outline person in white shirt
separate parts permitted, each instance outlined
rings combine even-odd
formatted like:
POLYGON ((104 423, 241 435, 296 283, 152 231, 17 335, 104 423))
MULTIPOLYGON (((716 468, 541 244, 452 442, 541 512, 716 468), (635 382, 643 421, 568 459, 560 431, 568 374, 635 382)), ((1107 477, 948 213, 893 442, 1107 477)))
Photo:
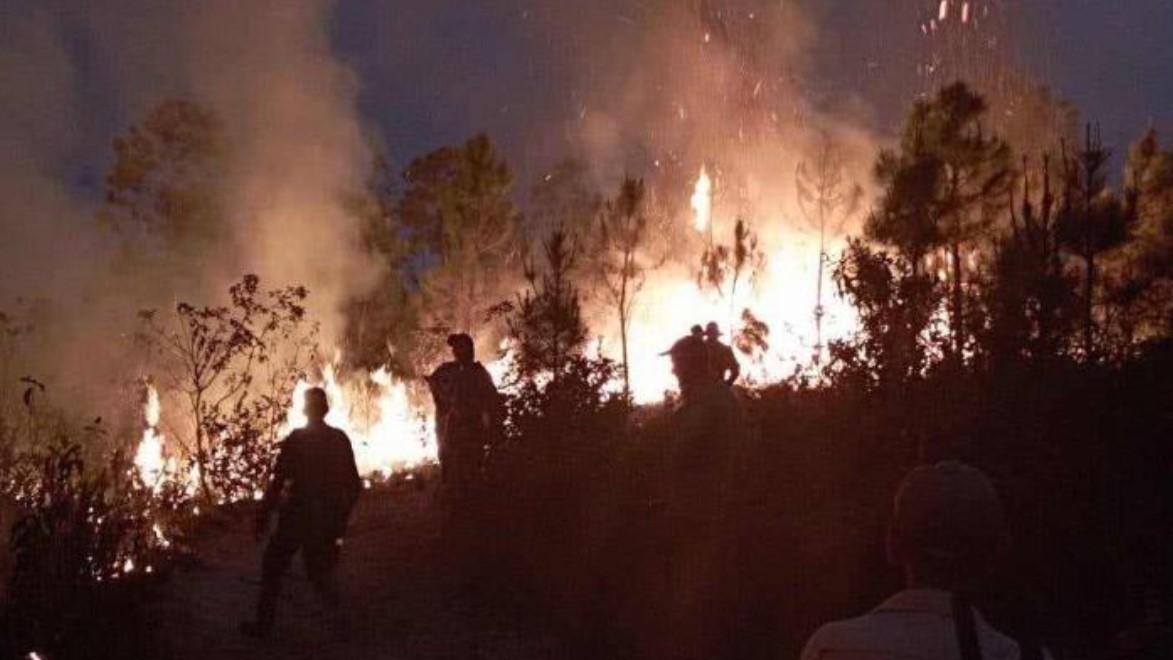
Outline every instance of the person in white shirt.
POLYGON ((916 468, 905 477, 897 493, 887 546, 889 561, 903 570, 907 587, 868 613, 857 618, 825 624, 808 640, 801 660, 1027 660, 1044 657, 1043 651, 1035 645, 1023 645, 992 627, 964 595, 987 576, 995 558, 1006 548, 1008 538, 1001 501, 992 483, 981 471, 957 461, 916 468))

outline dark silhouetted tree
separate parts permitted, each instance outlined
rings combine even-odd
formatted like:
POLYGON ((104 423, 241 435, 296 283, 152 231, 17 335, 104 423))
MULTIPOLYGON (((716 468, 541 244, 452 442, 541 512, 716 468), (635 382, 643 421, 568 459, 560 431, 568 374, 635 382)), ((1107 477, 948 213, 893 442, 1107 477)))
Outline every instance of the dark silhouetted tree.
POLYGON ((1063 153, 1063 191, 1058 218, 1059 239, 1064 250, 1081 261, 1083 271, 1082 300, 1082 349, 1086 360, 1095 360, 1097 356, 1096 337, 1097 332, 1096 311, 1099 288, 1099 257, 1122 245, 1128 237, 1135 215, 1135 205, 1130 193, 1123 196, 1113 193, 1108 187, 1106 169, 1111 153, 1103 144, 1098 130, 1089 125, 1086 130, 1084 148, 1073 154, 1063 153))
POLYGON ((830 360, 827 366, 834 380, 844 387, 866 391, 894 387, 923 376, 936 358, 934 352, 941 342, 932 320, 940 308, 941 290, 935 278, 916 271, 907 258, 871 248, 859 240, 851 240, 833 274, 840 292, 855 308, 859 317, 859 330, 854 338, 832 342, 829 350, 830 360))
POLYGON ((629 398, 615 394, 616 364, 605 358, 593 358, 584 354, 588 330, 582 318, 578 290, 573 283, 577 258, 576 247, 569 233, 560 228, 554 230, 542 244, 542 264, 527 259, 524 271, 528 285, 506 317, 511 339, 512 361, 511 385, 506 401, 506 436, 513 441, 534 448, 550 449, 588 446, 603 437, 612 437, 621 427, 629 406, 629 398))
POLYGON ((1122 331, 1126 336, 1145 339, 1173 336, 1173 150, 1161 147, 1157 133, 1151 130, 1131 148, 1128 163, 1128 178, 1136 200, 1136 220, 1129 243, 1109 265, 1113 272, 1110 293, 1113 304, 1119 306, 1117 325, 1130 325, 1122 331))
POLYGON ((1023 160, 1021 198, 1011 200, 1008 232, 995 238, 989 281, 982 291, 988 324, 985 341, 987 351, 996 364, 1025 360, 1037 362, 1060 356, 1064 353, 1077 308, 1074 279, 1065 267, 1057 229, 1057 200, 1052 189, 1050 158, 1044 157, 1042 168, 1035 176, 1041 185, 1038 193, 1031 188, 1032 173, 1027 160, 1023 160))
POLYGON ((403 173, 406 189, 398 205, 399 216, 420 254, 420 280, 424 297, 425 325, 440 334, 461 330, 476 335, 487 321, 489 310, 507 298, 510 292, 509 265, 518 255, 517 228, 520 216, 510 197, 513 180, 507 165, 486 136, 478 135, 459 146, 441 148, 413 161, 403 173))
POLYGON ((381 157, 376 159, 364 190, 348 200, 347 211, 360 222, 362 246, 365 252, 382 266, 382 275, 376 286, 368 292, 348 301, 346 308, 346 357, 369 370, 390 364, 398 374, 413 373, 418 358, 423 362, 431 355, 418 355, 422 337, 418 334, 420 302, 410 279, 410 245, 397 215, 395 178, 386 160, 381 157))
POLYGON ((196 103, 180 100, 167 100, 155 106, 136 124, 114 141, 115 160, 106 178, 106 203, 99 212, 99 219, 117 233, 128 256, 144 261, 179 258, 195 259, 211 248, 221 249, 226 229, 221 188, 226 176, 227 145, 223 124, 213 111, 196 103))
POLYGON ((987 135, 981 124, 987 108, 982 98, 960 82, 943 89, 933 99, 916 103, 904 131, 899 152, 884 151, 877 162, 876 177, 883 190, 878 207, 867 220, 868 236, 899 249, 919 275, 922 260, 932 251, 942 247, 947 253, 950 288, 951 352, 956 359, 961 359, 966 345, 966 257, 975 240, 986 236, 999 212, 1004 209, 1010 181, 1010 151, 1002 140, 987 135))
POLYGON ((608 300, 616 312, 619 329, 625 394, 629 397, 631 391, 628 346, 628 336, 633 310, 646 281, 646 272, 649 267, 655 267, 656 261, 647 254, 647 236, 649 224, 645 206, 645 191, 643 181, 627 177, 622 183, 617 197, 606 202, 604 211, 600 216, 598 240, 599 245, 598 258, 608 300))
POLYGON ((839 235, 845 224, 857 212, 863 196, 862 188, 848 179, 845 157, 840 147, 828 134, 824 132, 812 160, 800 162, 796 169, 796 195, 799 206, 808 222, 819 233, 819 249, 816 288, 816 306, 814 312, 816 339, 814 350, 814 360, 817 365, 821 361, 823 352, 822 333, 822 323, 825 312, 823 304, 825 272, 829 262, 827 247, 828 234, 839 235))
POLYGON ((200 487, 207 500, 220 501, 250 497, 259 487, 276 450, 277 433, 289 409, 294 388, 316 356, 317 326, 307 320, 304 302, 309 294, 303 286, 263 291, 258 277, 249 274, 230 288, 230 305, 197 307, 188 303, 177 304, 174 319, 160 319, 154 311, 142 312, 139 339, 150 350, 160 383, 182 400, 190 429, 189 438, 172 436, 199 470, 200 487))
POLYGON ((735 308, 740 287, 752 284, 754 279, 764 264, 764 254, 759 247, 757 237, 745 220, 739 218, 735 223, 732 243, 728 245, 712 243, 702 252, 700 269, 697 274, 697 285, 702 289, 710 289, 729 304, 728 325, 732 328, 737 317, 735 308))
POLYGON ((557 380, 570 363, 572 357, 580 353, 587 339, 587 328, 582 318, 578 292, 571 278, 576 265, 576 248, 566 231, 557 228, 543 243, 544 264, 540 267, 531 260, 527 261, 524 272, 528 287, 518 298, 516 308, 508 323, 513 340, 514 358, 518 375, 525 380, 544 375, 557 380))

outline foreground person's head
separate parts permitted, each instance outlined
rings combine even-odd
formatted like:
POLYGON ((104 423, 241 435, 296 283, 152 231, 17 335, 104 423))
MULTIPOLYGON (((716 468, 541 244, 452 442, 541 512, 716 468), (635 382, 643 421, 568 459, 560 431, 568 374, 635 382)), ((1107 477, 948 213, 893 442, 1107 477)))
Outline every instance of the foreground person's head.
POLYGON ((888 560, 903 569, 909 588, 966 589, 986 575, 998 555, 1005 547, 1008 538, 1001 501, 990 479, 981 471, 959 462, 950 461, 916 468, 905 477, 897 493, 888 541, 888 560))
POLYGON ((469 363, 473 362, 475 356, 474 343, 472 339, 468 334, 462 333, 448 335, 447 343, 450 348, 455 359, 460 362, 465 363, 469 363))
POLYGON ((329 406, 326 391, 319 387, 314 387, 306 390, 303 400, 303 412, 311 423, 318 422, 322 422, 329 410, 329 406))

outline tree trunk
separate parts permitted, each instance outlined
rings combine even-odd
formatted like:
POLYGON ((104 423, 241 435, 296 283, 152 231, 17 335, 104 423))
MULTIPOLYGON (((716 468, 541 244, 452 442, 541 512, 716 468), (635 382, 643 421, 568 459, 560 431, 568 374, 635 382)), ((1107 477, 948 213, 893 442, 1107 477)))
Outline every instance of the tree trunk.
POLYGON ((194 404, 195 411, 194 418, 196 426, 195 433, 196 448, 195 457, 196 465, 199 471, 199 487, 210 505, 215 502, 208 478, 208 450, 206 446, 201 414, 202 402, 202 395, 197 395, 194 404))
POLYGON ((618 308, 620 325, 621 350, 623 363, 624 393, 627 398, 631 398, 630 377, 630 369, 628 349, 628 289, 633 257, 633 253, 630 248, 625 251, 624 260, 624 269, 622 273, 618 308))
POLYGON ((1089 362, 1093 360, 1095 355, 1094 336, 1094 290, 1096 275, 1095 253, 1090 249, 1085 252, 1085 276, 1084 323, 1083 334, 1085 357, 1089 362))
POLYGON ((952 291, 953 348, 954 356, 959 362, 962 358, 964 342, 964 306, 962 282, 963 269, 961 263, 961 249, 959 243, 953 242, 950 247, 953 274, 952 291))
POLYGON ((624 390, 625 397, 630 400, 631 396, 630 374, 630 370, 628 350, 627 323, 626 312, 620 311, 620 328, 621 350, 623 366, 624 390))
MULTIPOLYGON (((1084 329, 1083 327, 1085 358, 1089 363, 1094 358, 1094 331, 1093 300, 1096 271, 1095 257, 1096 249, 1093 240, 1093 212, 1095 195, 1094 176, 1096 169, 1093 158, 1093 140, 1091 124, 1086 126, 1086 149, 1084 158, 1085 192, 1083 224, 1084 234, 1083 239, 1085 270, 1084 329)), ((1096 144, 1098 148, 1098 133, 1096 144)))

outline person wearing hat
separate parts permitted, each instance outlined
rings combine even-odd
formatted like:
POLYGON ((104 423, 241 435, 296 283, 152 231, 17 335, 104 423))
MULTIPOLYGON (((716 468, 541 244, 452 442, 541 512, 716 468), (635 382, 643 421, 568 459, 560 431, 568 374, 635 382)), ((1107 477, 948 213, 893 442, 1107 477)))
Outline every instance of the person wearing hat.
POLYGON ((491 376, 483 365, 475 360, 474 342, 467 333, 451 334, 447 340, 454 359, 441 365, 427 378, 436 409, 436 428, 442 481, 445 485, 459 487, 468 485, 478 474, 483 457, 484 447, 500 424, 500 397, 491 376))
POLYGON ((801 660, 832 660, 866 658, 870 660, 905 659, 1014 660, 1045 655, 1037 646, 1024 646, 992 627, 964 595, 987 578, 995 558, 1005 549, 1008 537, 1000 498, 986 474, 963 463, 950 461, 916 468, 907 475, 898 489, 887 543, 889 562, 903 570, 906 587, 869 613, 853 619, 829 623, 821 627, 807 643, 801 660))
POLYGON ((701 326, 693 325, 689 334, 676 341, 668 350, 659 355, 671 357, 673 373, 677 378, 682 400, 686 403, 694 403, 707 384, 709 371, 708 355, 701 326))
POLYGON ((329 410, 327 395, 323 389, 315 387, 305 391, 303 409, 308 421, 305 427, 295 430, 281 443, 270 483, 264 494, 255 522, 255 534, 259 540, 267 534, 272 515, 279 511, 277 529, 269 538, 263 555, 261 587, 256 609, 256 619, 240 623, 240 631, 252 637, 266 637, 272 630, 284 575, 296 554, 300 551, 311 583, 328 604, 333 605, 338 600, 334 589, 333 575, 351 511, 362 489, 362 485, 350 440, 344 432, 327 424, 324 419, 329 410))
POLYGON ((733 385, 740 376, 740 366, 734 355, 732 348, 721 341, 722 332, 716 322, 709 322, 704 329, 705 346, 708 353, 709 371, 713 377, 729 386, 733 385))

